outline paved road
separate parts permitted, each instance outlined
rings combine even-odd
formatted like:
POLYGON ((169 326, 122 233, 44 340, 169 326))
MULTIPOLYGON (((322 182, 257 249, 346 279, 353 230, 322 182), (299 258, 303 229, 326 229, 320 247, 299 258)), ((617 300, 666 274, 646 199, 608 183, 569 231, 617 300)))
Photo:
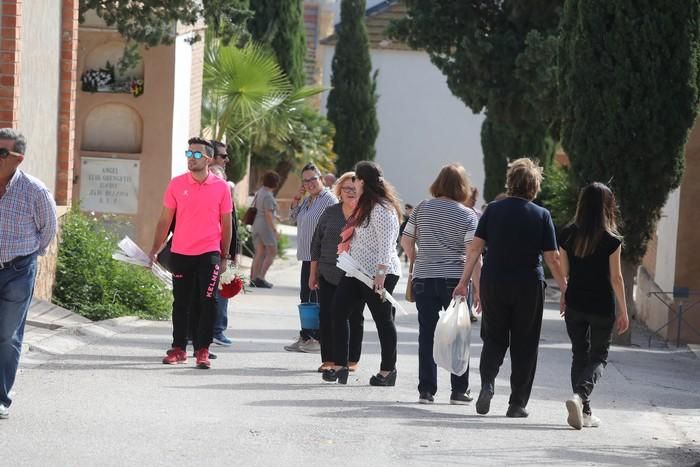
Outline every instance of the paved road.
MULTIPOLYGON (((397 319, 399 340, 398 381, 396 388, 371 388, 367 382, 379 363, 378 339, 368 312, 361 367, 346 387, 320 382, 318 355, 283 352, 282 346, 294 338, 298 322, 295 298, 298 266, 291 260, 280 265, 270 277, 277 284, 273 290, 258 290, 231 301, 232 348, 216 348, 220 356, 209 371, 195 370, 193 363, 176 367, 160 365, 160 358, 170 342, 170 323, 139 321, 122 323, 119 333, 46 360, 34 352, 28 354, 16 387, 17 392, 11 418, 0 423, 0 464, 9 466, 234 465, 460 465, 692 465, 700 460, 700 362, 691 352, 669 350, 661 346, 613 348, 605 379, 596 390, 593 409, 605 422, 601 428, 576 431, 566 426, 563 400, 567 399, 570 352, 563 324, 553 307, 546 311, 538 370, 527 420, 506 419, 509 363, 506 359, 489 416, 477 416, 473 406, 449 406, 449 377, 441 371, 435 405, 417 405, 417 326, 415 312, 397 319)), ((471 385, 478 394, 478 359, 481 348, 477 324, 473 331, 471 385)))

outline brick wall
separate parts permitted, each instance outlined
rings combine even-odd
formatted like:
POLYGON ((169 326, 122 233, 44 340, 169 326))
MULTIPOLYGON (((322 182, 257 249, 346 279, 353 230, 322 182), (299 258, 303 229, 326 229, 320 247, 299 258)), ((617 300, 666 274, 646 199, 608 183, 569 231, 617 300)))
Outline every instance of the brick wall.
POLYGON ((19 115, 19 86, 21 33, 21 18, 22 4, 21 0, 3 0, 0 9, 0 127, 17 127, 19 115))
POLYGON ((62 9, 60 74, 58 132, 57 170, 55 196, 58 205, 69 205, 72 198, 73 176, 73 160, 75 137, 76 94, 77 71, 78 35, 78 0, 63 0, 62 9))

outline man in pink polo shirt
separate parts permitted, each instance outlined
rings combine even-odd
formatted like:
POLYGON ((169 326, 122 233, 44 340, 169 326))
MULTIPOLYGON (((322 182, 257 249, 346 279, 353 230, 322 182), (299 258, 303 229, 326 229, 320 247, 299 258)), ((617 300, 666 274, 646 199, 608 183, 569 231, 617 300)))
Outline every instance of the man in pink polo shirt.
POLYGON ((163 364, 178 364, 187 362, 186 350, 188 327, 192 329, 192 336, 197 368, 210 369, 209 346, 212 341, 213 327, 216 310, 215 298, 220 274, 225 271, 229 254, 232 232, 232 201, 229 188, 223 180, 210 172, 209 167, 213 160, 214 148, 208 140, 196 137, 189 140, 189 148, 186 152, 189 172, 174 178, 170 181, 163 198, 163 209, 156 228, 151 258, 155 261, 166 240, 170 226, 175 217, 175 228, 173 233, 171 250, 172 254, 173 301, 173 338, 172 347, 163 359, 163 364))

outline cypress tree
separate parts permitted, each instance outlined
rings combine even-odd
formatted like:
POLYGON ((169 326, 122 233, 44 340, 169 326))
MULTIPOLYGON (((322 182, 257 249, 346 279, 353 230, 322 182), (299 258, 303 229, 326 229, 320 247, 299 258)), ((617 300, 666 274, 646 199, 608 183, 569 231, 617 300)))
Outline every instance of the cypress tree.
POLYGON ((696 0, 566 0, 558 56, 559 54, 563 147, 570 156, 574 180, 580 186, 593 181, 610 182, 619 204, 624 238, 623 265, 629 305, 636 268, 640 263, 669 192, 679 186, 684 168, 684 147, 698 107, 700 54, 699 39, 700 2, 696 0))
POLYGON ((371 77, 372 69, 369 48, 369 41, 365 21, 366 0, 341 0, 341 21, 336 30, 337 42, 332 63, 331 90, 328 97, 327 112, 328 119, 336 126, 336 132, 333 149, 338 156, 336 165, 339 173, 352 169, 358 160, 374 160, 376 151, 374 146, 379 130, 376 112, 376 75, 371 77))
POLYGON ((303 0, 250 0, 250 8, 255 13, 248 26, 251 34, 255 40, 269 44, 276 55, 278 63, 289 79, 295 89, 305 85, 305 72, 304 67, 306 52, 306 43, 304 21, 303 0))

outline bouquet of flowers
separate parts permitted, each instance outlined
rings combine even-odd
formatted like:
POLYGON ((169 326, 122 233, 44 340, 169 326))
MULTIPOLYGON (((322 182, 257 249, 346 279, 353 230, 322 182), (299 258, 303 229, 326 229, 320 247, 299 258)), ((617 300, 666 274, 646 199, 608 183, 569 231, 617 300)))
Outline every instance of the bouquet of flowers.
POLYGON ((243 275, 239 274, 236 267, 229 263, 229 265, 224 273, 220 277, 219 286, 218 286, 220 295, 224 298, 232 298, 242 291, 245 293, 245 286, 244 288, 245 279, 243 275))
POLYGON ((144 81, 141 79, 132 79, 130 83, 130 90, 131 94, 135 97, 137 97, 141 96, 144 92, 144 81))

